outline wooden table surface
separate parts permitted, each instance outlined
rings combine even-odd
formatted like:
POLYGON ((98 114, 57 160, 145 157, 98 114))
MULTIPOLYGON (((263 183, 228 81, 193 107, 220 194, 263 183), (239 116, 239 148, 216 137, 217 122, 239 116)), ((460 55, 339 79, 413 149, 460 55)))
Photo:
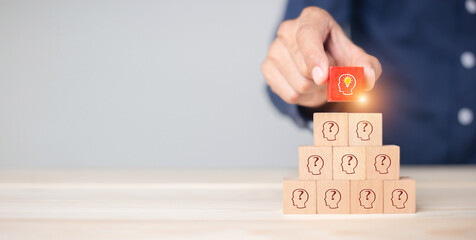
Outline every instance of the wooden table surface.
POLYGON ((254 169, 120 170, 0 170, 0 239, 27 239, 31 240, 54 239, 102 239, 321 239, 476 239, 476 166, 438 166, 434 167, 402 167, 402 176, 411 176, 417 180, 417 214, 383 215, 282 215, 282 180, 284 176, 297 176, 297 169, 254 169))

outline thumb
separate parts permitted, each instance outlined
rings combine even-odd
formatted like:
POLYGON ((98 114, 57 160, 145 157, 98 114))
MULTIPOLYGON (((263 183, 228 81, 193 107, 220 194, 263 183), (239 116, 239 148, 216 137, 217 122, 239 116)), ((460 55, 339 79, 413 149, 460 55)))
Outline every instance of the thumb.
POLYGON ((359 48, 359 50, 354 56, 355 60, 350 63, 350 66, 360 66, 364 67, 364 87, 365 91, 368 91, 372 89, 380 76, 382 72, 382 68, 380 63, 377 58, 373 56, 366 53, 366 52, 359 48))
POLYGON ((364 89, 367 91, 371 90, 380 76, 382 72, 382 68, 380 63, 377 58, 371 55, 367 54, 364 50, 357 46, 348 38, 340 27, 341 26, 337 26, 331 30, 330 37, 326 42, 326 46, 329 53, 333 58, 336 62, 336 65, 343 66, 359 66, 364 67, 364 89))
POLYGON ((324 47, 324 43, 327 38, 332 25, 336 24, 332 17, 328 13, 321 9, 314 7, 309 7, 304 9, 299 19, 296 34, 296 40, 299 50, 302 54, 307 70, 316 84, 321 85, 325 83, 328 77, 329 60, 324 47))

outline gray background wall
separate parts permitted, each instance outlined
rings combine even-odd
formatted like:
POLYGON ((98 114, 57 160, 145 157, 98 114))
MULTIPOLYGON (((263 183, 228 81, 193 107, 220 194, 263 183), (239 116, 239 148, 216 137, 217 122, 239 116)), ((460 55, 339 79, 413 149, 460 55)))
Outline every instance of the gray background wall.
POLYGON ((224 1, 220 0, 184 1, 37 1, 1 0, 0 5, 0 168, 63 167, 276 167, 297 165, 297 145, 313 144, 310 132, 298 129, 273 109, 264 91, 264 81, 260 72, 260 65, 266 54, 272 35, 283 13, 284 1, 269 0, 253 1, 224 1))

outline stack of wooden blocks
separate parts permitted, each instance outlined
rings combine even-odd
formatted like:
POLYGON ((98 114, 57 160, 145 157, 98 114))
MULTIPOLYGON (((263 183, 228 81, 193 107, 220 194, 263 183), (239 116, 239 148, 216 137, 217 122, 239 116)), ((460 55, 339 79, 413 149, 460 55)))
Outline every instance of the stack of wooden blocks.
POLYGON ((400 150, 398 145, 382 145, 382 113, 314 113, 314 146, 299 146, 299 179, 285 179, 283 183, 283 208, 285 214, 349 214, 392 213, 416 213, 416 181, 410 178, 399 176, 400 164, 400 150))

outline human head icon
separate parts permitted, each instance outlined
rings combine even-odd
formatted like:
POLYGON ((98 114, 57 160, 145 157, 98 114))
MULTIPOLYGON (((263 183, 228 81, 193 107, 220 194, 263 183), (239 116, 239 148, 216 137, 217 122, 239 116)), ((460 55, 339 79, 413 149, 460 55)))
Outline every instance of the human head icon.
POLYGON ((374 164, 375 170, 381 174, 388 174, 388 170, 391 165, 391 160, 389 156, 385 154, 380 154, 375 157, 375 162, 374 164))
POLYGON ((299 188, 293 191, 293 196, 291 200, 293 201, 293 206, 295 206, 300 209, 302 208, 306 208, 306 203, 308 199, 309 201, 309 195, 306 190, 302 189, 303 188, 299 188))
POLYGON ((329 207, 331 209, 336 209, 339 207, 339 203, 341 200, 341 194, 338 190, 334 189, 330 189, 325 192, 325 197, 324 202, 325 200, 325 205, 329 207))
POLYGON ((406 191, 402 189, 397 189, 392 192, 392 199, 391 197, 392 205, 394 206, 398 209, 404 209, 405 207, 405 203, 406 203, 408 199, 408 195, 406 191))
POLYGON ((308 159, 308 165, 307 163, 308 172, 309 172, 313 175, 320 175, 321 173, 321 169, 323 168, 324 164, 323 158, 317 155, 311 155, 308 159))
POLYGON ((353 89, 355 88, 356 84, 356 80, 354 76, 350 74, 342 74, 339 78, 338 87, 340 92, 344 95, 353 95, 353 89))
POLYGON ((366 141, 370 140, 370 136, 373 131, 373 126, 370 122, 366 121, 361 121, 357 123, 357 129, 356 131, 358 139, 359 137, 362 141, 366 141))
POLYGON ((342 171, 343 171, 347 174, 354 174, 355 172, 355 168, 356 168, 358 164, 358 160, 354 155, 350 154, 345 154, 347 155, 342 156, 341 161, 341 165, 342 171))
POLYGON ((323 137, 329 141, 335 141, 336 139, 336 135, 337 135, 339 131, 339 127, 337 123, 333 121, 328 121, 324 122, 322 131, 323 135, 323 137))
POLYGON ((376 196, 374 191, 370 189, 365 189, 361 190, 359 199, 360 203, 360 206, 364 207, 365 209, 369 209, 373 208, 373 203, 375 202, 376 196))
POLYGON ((309 195, 307 191, 303 189, 295 189, 292 194, 292 201, 294 206, 296 206, 296 208, 301 209, 306 208, 306 202, 308 201, 309 197, 309 195))

